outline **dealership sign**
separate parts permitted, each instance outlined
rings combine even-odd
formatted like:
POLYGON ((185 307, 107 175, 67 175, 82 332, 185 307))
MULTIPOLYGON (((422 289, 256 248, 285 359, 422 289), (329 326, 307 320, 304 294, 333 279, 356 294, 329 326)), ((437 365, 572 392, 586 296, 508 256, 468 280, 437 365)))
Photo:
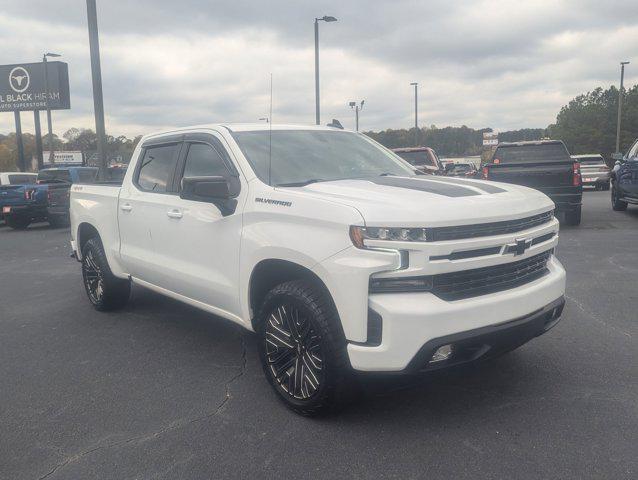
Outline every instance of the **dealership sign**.
POLYGON ((0 112, 42 110, 48 108, 54 110, 70 108, 68 66, 65 62, 52 61, 45 63, 31 63, 0 66, 0 112), (47 69, 48 87, 45 78, 45 64, 47 69))
POLYGON ((498 132, 484 132, 483 135, 483 146, 494 146, 498 145, 499 141, 498 140, 498 132))

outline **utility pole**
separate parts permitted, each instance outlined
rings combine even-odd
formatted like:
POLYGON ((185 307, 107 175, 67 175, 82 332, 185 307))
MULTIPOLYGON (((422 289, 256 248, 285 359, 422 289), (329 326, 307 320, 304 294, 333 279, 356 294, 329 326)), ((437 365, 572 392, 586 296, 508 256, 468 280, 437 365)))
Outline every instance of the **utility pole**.
POLYGON ((319 30, 318 21, 332 22, 336 22, 338 20, 332 16, 325 16, 321 18, 315 18, 314 23, 315 52, 315 98, 316 104, 315 106, 316 110, 315 119, 316 125, 320 125, 320 102, 319 79, 319 30))
POLYGON ((414 126, 415 130, 415 135, 414 146, 417 147, 419 142, 418 141, 419 132, 418 131, 418 82, 414 82, 409 85, 414 86, 414 108, 415 122, 414 126))
POLYGON ((90 50, 93 94, 97 141, 99 164, 98 179, 102 181, 106 180, 106 168, 107 164, 106 153, 106 141, 102 87, 98 29, 97 21, 96 0, 86 0, 90 50))
POLYGON ((624 69, 626 64, 628 64, 631 62, 625 61, 620 63, 621 67, 621 71, 620 86, 618 97, 618 109, 617 124, 616 145, 616 149, 615 153, 618 154, 620 153, 620 138, 621 120, 621 116, 623 93, 624 69))

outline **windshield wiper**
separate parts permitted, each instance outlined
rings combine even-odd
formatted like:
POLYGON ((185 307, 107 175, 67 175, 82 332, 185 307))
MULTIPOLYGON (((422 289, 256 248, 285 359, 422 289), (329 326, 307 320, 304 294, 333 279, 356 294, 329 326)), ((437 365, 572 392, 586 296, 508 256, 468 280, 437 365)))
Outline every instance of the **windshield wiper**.
POLYGON ((385 172, 378 175, 379 176, 397 176, 396 174, 388 172, 385 172))
POLYGON ((296 187, 305 186, 314 183, 322 182, 326 180, 320 179, 310 179, 304 181, 288 183, 277 184, 276 186, 279 187, 296 187))

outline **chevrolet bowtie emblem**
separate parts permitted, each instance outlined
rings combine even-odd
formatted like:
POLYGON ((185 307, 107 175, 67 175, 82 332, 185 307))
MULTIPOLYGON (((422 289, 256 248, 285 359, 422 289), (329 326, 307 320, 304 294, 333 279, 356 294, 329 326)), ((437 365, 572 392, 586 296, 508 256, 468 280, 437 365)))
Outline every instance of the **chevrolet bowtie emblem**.
POLYGON ((515 243, 507 245, 504 253, 507 254, 512 253, 516 256, 521 255, 529 248, 531 247, 532 243, 532 239, 516 239, 515 243))

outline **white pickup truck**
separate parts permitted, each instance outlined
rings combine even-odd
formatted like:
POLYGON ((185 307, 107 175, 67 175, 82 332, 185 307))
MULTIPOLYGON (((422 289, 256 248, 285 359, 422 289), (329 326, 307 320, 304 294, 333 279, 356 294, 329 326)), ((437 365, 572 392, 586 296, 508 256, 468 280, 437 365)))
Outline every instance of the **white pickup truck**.
POLYGON ((340 404, 353 384, 354 372, 424 372, 500 355, 547 331, 558 322, 564 305, 565 271, 554 255, 559 230, 552 201, 539 191, 516 185, 418 175, 407 162, 362 134, 326 127, 246 125, 215 125, 180 129, 144 136, 136 149, 122 185, 74 184, 71 193, 71 244, 82 270, 87 295, 97 310, 112 310, 127 303, 132 282, 225 318, 257 333, 259 349, 266 377, 281 399, 294 410, 309 416, 340 404))

